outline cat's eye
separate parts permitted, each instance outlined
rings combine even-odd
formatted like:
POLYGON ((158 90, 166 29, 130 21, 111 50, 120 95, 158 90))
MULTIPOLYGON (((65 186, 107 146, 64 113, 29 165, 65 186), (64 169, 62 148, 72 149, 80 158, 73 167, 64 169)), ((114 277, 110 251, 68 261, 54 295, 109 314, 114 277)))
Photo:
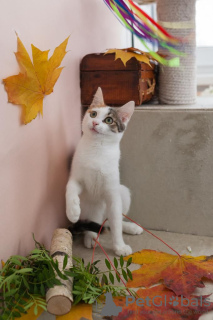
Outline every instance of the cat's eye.
POLYGON ((113 123, 113 119, 110 117, 108 117, 104 120, 106 124, 112 124, 113 123))
POLYGON ((91 113, 90 111, 90 116, 91 118, 95 118, 97 116, 97 112, 96 111, 92 111, 91 113))

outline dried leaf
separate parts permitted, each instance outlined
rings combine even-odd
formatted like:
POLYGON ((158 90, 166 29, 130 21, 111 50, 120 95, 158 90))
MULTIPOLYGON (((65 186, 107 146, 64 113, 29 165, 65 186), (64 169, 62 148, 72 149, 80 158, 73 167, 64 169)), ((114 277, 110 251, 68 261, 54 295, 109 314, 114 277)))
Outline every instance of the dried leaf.
POLYGON ((26 124, 35 119, 40 112, 41 116, 43 112, 43 97, 53 92, 53 88, 60 75, 63 68, 59 68, 60 65, 66 53, 66 48, 69 37, 55 49, 53 55, 48 59, 49 50, 45 51, 41 51, 32 44, 32 51, 33 63, 31 59, 19 37, 17 37, 17 51, 15 54, 22 72, 17 75, 11 76, 3 80, 8 96, 8 102, 23 106, 23 122, 26 124))
POLYGON ((120 58, 124 65, 125 66, 126 66, 127 61, 134 57, 135 58, 139 61, 143 62, 147 64, 151 67, 150 60, 151 59, 153 60, 149 54, 142 51, 138 50, 134 48, 128 48, 126 49, 112 49, 108 50, 105 54, 115 53, 115 60, 119 59, 120 58), (139 53, 136 52, 139 51, 139 53))
POLYGON ((126 297, 118 297, 114 298, 115 305, 122 307, 122 311, 118 315, 113 317, 113 320, 121 320, 125 319, 130 320, 134 320, 138 319, 143 320, 186 320, 197 320, 203 314, 209 311, 213 310, 213 303, 208 301, 208 296, 191 296, 186 299, 182 296, 177 296, 170 290, 166 288, 162 285, 160 285, 147 289, 140 289, 137 291, 138 297, 134 298, 130 296, 125 298, 126 297))
POLYGON ((56 320, 71 320, 71 319, 75 320, 79 320, 82 318, 84 318, 88 320, 93 320, 92 315, 92 305, 90 304, 80 303, 72 307, 71 310, 68 314, 62 316, 58 316, 57 315, 56 320))
POLYGON ((213 256, 208 257, 204 256, 194 257, 185 255, 181 256, 173 255, 162 252, 158 252, 154 250, 142 250, 126 257, 125 258, 127 261, 129 257, 133 257, 131 262, 144 265, 139 269, 132 272, 133 280, 128 280, 128 287, 138 287, 142 286, 147 287, 157 283, 161 280, 163 280, 166 287, 174 291, 178 295, 182 295, 186 296, 192 293, 196 287, 205 287, 201 280, 204 277, 213 280, 213 256))

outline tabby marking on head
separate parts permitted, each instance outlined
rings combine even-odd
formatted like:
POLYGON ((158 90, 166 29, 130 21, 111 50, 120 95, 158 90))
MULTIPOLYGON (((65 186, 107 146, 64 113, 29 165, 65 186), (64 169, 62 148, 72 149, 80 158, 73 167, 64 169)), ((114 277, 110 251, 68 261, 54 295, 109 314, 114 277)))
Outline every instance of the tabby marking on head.
POLYGON ((123 132, 125 129, 125 124, 123 123, 122 122, 116 110, 112 108, 108 109, 110 110, 108 114, 108 115, 113 121, 112 123, 108 123, 105 121, 108 117, 104 120, 106 124, 107 123, 110 127, 111 131, 116 133, 117 132, 123 132))

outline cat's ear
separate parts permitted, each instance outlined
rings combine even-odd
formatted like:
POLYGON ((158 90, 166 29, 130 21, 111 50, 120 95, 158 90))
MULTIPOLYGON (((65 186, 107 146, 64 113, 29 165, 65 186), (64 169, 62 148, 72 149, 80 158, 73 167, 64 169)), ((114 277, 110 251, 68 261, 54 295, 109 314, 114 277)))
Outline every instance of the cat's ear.
POLYGON ((135 107, 135 102, 133 101, 131 101, 127 103, 123 106, 119 108, 118 107, 117 113, 119 117, 123 123, 128 123, 128 122, 130 119, 134 111, 135 107))
POLYGON ((90 108, 93 107, 103 107, 105 106, 105 102, 104 101, 102 89, 99 87, 96 92, 93 99, 92 104, 91 102, 90 108))

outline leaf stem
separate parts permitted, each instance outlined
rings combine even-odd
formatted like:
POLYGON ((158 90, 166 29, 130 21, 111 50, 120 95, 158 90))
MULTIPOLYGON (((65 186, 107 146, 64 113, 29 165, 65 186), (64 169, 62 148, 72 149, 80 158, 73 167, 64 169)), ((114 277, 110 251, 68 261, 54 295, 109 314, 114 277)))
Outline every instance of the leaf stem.
POLYGON ((123 214, 123 216, 127 219, 131 221, 143 229, 148 233, 150 234, 159 240, 163 243, 168 247, 179 256, 180 259, 181 257, 181 255, 174 249, 164 241, 160 238, 154 234, 150 231, 143 227, 139 224, 134 221, 134 220, 123 214))
MULTIPOLYGON (((94 244, 92 257, 91 262, 91 266, 94 260, 94 256, 96 245, 97 245, 96 240, 98 240, 99 237, 102 229, 104 225, 107 220, 108 219, 105 219, 102 224, 99 231, 95 240, 95 244, 94 244)), ((90 269, 91 271, 91 267, 90 265, 90 269)))
MULTIPOLYGON (((107 271, 99 272, 98 271, 98 275, 105 274, 105 273, 109 273, 111 271, 109 270, 105 270, 107 271)), ((117 270, 122 270, 122 268, 119 268, 115 270, 119 271, 117 270)))

